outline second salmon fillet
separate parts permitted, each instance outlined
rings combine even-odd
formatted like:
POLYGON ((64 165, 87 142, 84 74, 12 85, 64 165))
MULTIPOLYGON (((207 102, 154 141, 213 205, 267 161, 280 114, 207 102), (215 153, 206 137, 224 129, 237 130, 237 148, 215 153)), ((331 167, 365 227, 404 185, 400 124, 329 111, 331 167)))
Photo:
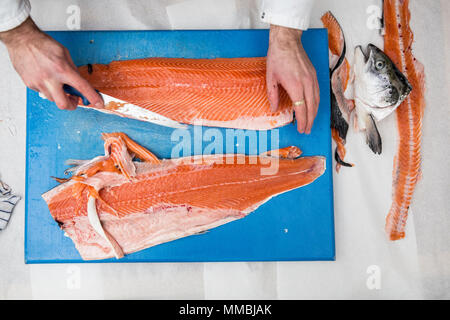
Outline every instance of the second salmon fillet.
MULTIPOLYGON (((83 259, 91 260, 115 257, 120 258, 127 254, 170 241, 202 232, 245 217, 274 196, 312 183, 324 173, 326 165, 324 157, 300 157, 300 149, 293 147, 268 152, 259 156, 250 156, 231 154, 194 156, 168 160, 161 160, 122 133, 102 134, 105 141, 105 155, 86 161, 78 161, 71 179, 57 179, 63 183, 43 195, 53 218, 73 241, 83 259), (277 170, 270 172, 264 170, 271 166, 271 162, 277 164, 277 170), (142 161, 133 161, 134 156, 142 161)), ((305 207, 312 205, 306 202, 305 207)))
MULTIPOLYGON (((280 106, 277 112, 272 112, 267 98, 266 75, 266 58, 262 57, 250 58, 185 59, 181 58, 154 58, 120 61, 114 61, 107 65, 97 64, 79 67, 82 76, 89 81, 92 86, 101 92, 183 124, 190 124, 241 129, 266 130, 286 125, 293 121, 293 111, 291 102, 285 91, 281 89, 280 106)), ((105 111, 123 116, 115 105, 107 105, 105 111)), ((126 115, 128 117, 139 119, 139 114, 134 116, 126 115)))

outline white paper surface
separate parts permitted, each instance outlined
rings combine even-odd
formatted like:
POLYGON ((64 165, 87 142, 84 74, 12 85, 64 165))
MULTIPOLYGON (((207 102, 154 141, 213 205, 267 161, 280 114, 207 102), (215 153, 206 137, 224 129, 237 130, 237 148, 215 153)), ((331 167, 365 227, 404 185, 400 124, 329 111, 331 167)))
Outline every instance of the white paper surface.
MULTIPOLYGON (((0 232, 0 299, 27 298, 105 298, 268 299, 335 298, 340 299, 427 298, 450 299, 450 229, 448 149, 449 134, 448 125, 450 58, 450 2, 443 0, 411 0, 412 26, 417 40, 414 46, 416 56, 425 66, 427 81, 426 108, 423 131, 423 177, 417 188, 408 222, 406 239, 393 243, 387 241, 384 232, 384 220, 391 203, 392 160, 397 148, 396 118, 392 116, 380 123, 379 128, 383 141, 383 156, 374 156, 365 144, 363 134, 350 132, 347 139, 348 161, 357 164, 353 169, 342 168, 340 174, 334 175, 336 244, 336 262, 209 263, 25 265, 23 255, 24 225, 24 201, 20 201, 6 231, 0 232)), ((259 0, 223 1, 219 0, 123 1, 40 0, 32 1, 32 14, 38 25, 47 30, 68 30, 69 5, 78 5, 81 13, 80 26, 83 30, 156 29, 175 29, 258 28, 267 27, 259 21, 259 0)), ((25 196, 25 87, 10 65, 5 48, 0 46, 0 94, 2 98, 0 105, 0 171, 3 179, 20 195, 25 196)), ((372 0, 319 0, 314 8, 311 27, 322 27, 320 17, 326 10, 331 10, 343 27, 347 42, 349 62, 353 60, 353 46, 371 42, 381 47, 384 43, 377 30, 368 28, 370 17, 382 1, 372 0)))

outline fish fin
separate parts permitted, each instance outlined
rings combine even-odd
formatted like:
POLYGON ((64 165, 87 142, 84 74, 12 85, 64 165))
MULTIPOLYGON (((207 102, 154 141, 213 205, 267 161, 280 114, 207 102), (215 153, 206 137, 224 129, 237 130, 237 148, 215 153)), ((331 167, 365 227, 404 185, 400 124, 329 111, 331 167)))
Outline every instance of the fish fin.
POLYGON ((365 124, 366 128, 365 132, 366 136, 366 142, 372 151, 376 154, 381 154, 382 152, 382 141, 377 127, 374 119, 372 115, 368 114, 365 120, 365 124))
POLYGON ((59 183, 64 183, 70 180, 71 179, 65 178, 60 178, 52 176, 50 177, 59 183))
POLYGON ((109 158, 108 160, 113 162, 114 165, 119 168, 121 173, 130 181, 136 174, 136 169, 133 163, 132 158, 129 152, 125 142, 120 136, 109 136, 105 138, 104 148, 106 154, 109 158))
POLYGON ((291 146, 284 148, 275 150, 271 150, 260 154, 261 157, 267 156, 268 157, 274 157, 284 159, 294 159, 298 158, 302 154, 302 150, 299 148, 295 146, 291 146))
POLYGON ((335 159, 338 165, 339 164, 340 166, 349 167, 353 167, 354 165, 355 164, 348 163, 342 160, 339 154, 337 148, 335 151, 335 159))
POLYGON ((123 132, 115 132, 113 133, 102 133, 102 138, 105 140, 111 137, 120 137, 126 145, 127 149, 136 155, 134 156, 138 158, 142 161, 158 164, 162 162, 151 152, 147 149, 143 147, 130 138, 123 132))
POLYGON ((343 116, 343 115, 339 107, 337 102, 336 97, 332 91, 331 93, 331 128, 335 130, 343 140, 345 140, 347 136, 349 126, 348 123, 343 116))

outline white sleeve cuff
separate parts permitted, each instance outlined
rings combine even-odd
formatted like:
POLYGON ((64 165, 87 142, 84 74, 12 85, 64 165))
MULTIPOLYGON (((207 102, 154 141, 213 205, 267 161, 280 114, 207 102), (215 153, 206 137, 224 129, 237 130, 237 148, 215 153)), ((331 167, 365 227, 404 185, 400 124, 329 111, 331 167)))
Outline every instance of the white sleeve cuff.
POLYGON ((5 8, 0 9, 0 32, 8 31, 15 28, 24 22, 30 15, 31 7, 29 0, 23 0, 18 3, 16 8, 15 5, 17 4, 7 4, 5 8))
POLYGON ((261 20, 266 23, 286 27, 296 29, 307 30, 310 24, 310 20, 309 16, 301 17, 290 17, 283 14, 275 14, 270 12, 266 10, 261 14, 261 20))
POLYGON ((310 17, 314 2, 314 0, 264 0, 263 3, 261 16, 261 20, 266 23, 297 29, 306 30, 310 24, 310 17))

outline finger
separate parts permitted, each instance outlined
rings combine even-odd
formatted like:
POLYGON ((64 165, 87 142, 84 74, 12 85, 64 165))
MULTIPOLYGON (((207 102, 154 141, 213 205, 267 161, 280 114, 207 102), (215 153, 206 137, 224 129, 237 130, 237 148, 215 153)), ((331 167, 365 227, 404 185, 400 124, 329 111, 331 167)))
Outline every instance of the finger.
POLYGON ((38 86, 31 85, 27 85, 28 88, 34 91, 39 92, 40 92, 40 90, 38 86))
POLYGON ((320 90, 317 79, 316 77, 313 90, 314 94, 314 101, 315 101, 313 106, 312 117, 314 121, 317 115, 320 103, 320 90))
POLYGON ((67 60, 71 66, 74 70, 77 70, 77 68, 73 61, 69 52, 67 48, 64 48, 64 53, 66 57, 67 60))
POLYGON ((46 85, 50 95, 55 103, 58 107, 59 108, 63 110, 75 110, 77 106, 77 104, 71 99, 68 96, 64 91, 62 87, 62 84, 51 83, 47 83, 46 85))
POLYGON ((89 100, 90 104, 98 108, 104 108, 104 104, 101 97, 94 89, 89 83, 88 81, 83 78, 76 71, 72 71, 69 75, 66 81, 67 83, 79 91, 85 98, 89 100))
MULTIPOLYGON (((307 122, 307 112, 305 104, 303 104, 299 106, 294 106, 295 116, 295 117, 297 121, 297 129, 299 133, 305 133, 306 126, 307 122)), ((301 98, 300 100, 297 101, 301 101, 301 98)))
POLYGON ((306 114, 307 112, 306 119, 306 123, 305 132, 306 134, 310 134, 313 124, 316 112, 315 110, 316 108, 315 90, 312 82, 311 81, 311 85, 305 87, 305 94, 306 114))
POLYGON ((315 87, 316 87, 315 91, 316 95, 316 99, 317 107, 319 106, 320 102, 320 88, 317 77, 315 79, 315 87))
POLYGON ((318 82, 317 77, 315 77, 315 89, 314 87, 315 105, 316 106, 315 109, 314 118, 316 117, 320 103, 320 88, 318 82))
POLYGON ((54 102, 54 100, 49 91, 46 87, 42 86, 35 90, 38 91, 41 97, 46 97, 44 98, 50 101, 54 102))
POLYGON ((271 75, 272 76, 267 76, 267 88, 268 98, 272 112, 276 112, 278 108, 279 104, 279 91, 278 84, 273 76, 271 75))
POLYGON ((75 109, 78 106, 79 98, 75 96, 69 95, 67 95, 68 99, 70 100, 73 105, 75 105, 75 109))
POLYGON ((295 113, 295 118, 297 122, 297 129, 300 133, 304 133, 306 128, 307 118, 305 102, 304 91, 301 83, 297 82, 290 82, 284 84, 284 88, 288 94, 292 102, 295 113), (295 105, 296 101, 300 103, 299 105, 295 105))

